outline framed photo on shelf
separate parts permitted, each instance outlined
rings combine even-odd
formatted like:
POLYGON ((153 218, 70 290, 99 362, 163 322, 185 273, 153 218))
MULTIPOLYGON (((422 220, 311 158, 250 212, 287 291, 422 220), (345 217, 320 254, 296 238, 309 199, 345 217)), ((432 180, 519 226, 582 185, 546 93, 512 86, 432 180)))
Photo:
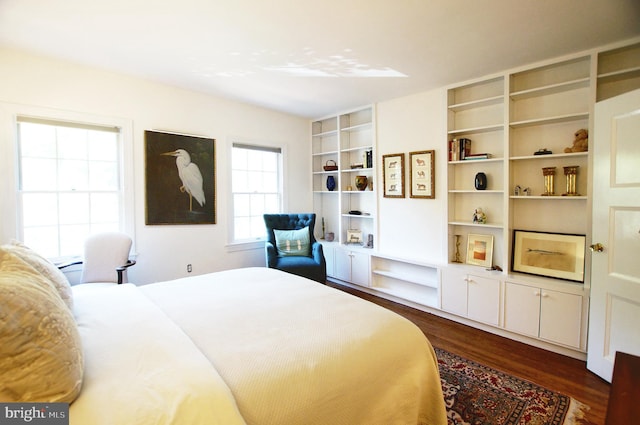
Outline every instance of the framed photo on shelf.
POLYGON ((404 185, 404 153, 400 153, 398 154, 391 154, 383 155, 383 175, 384 197, 393 198, 405 198, 404 185))
POLYGON ((409 152, 410 172, 410 198, 416 198, 435 199, 435 193, 434 154, 435 150, 429 150, 425 151, 409 152))
POLYGON ((349 244, 362 244, 363 241, 362 236, 362 231, 358 229, 348 229, 347 232, 347 239, 346 243, 349 244))
POLYGON ((513 271, 580 282, 584 282, 585 253, 586 241, 585 235, 567 234, 514 230, 512 266, 513 271))
POLYGON ((492 268, 493 242, 493 235, 468 234, 466 263, 469 264, 476 265, 488 268, 492 268))

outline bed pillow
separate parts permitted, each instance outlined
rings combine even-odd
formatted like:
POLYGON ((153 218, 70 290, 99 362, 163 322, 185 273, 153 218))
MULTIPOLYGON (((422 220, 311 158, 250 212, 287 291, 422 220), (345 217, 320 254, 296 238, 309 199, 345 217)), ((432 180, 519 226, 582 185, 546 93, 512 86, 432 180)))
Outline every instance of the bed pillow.
POLYGON ((71 310, 73 307, 73 300, 71 286, 65 275, 53 264, 48 260, 22 243, 14 240, 10 245, 6 245, 1 248, 6 249, 30 265, 40 273, 54 285, 63 300, 71 310))
POLYGON ((4 402, 64 402, 71 403, 78 395, 81 389, 83 374, 83 356, 79 334, 73 315, 52 284, 31 266, 12 253, 2 250, 0 254, 0 326, 0 399, 4 402))
POLYGON ((308 226, 298 230, 282 230, 274 229, 274 234, 276 242, 277 251, 280 256, 310 256, 310 241, 309 228, 308 226))

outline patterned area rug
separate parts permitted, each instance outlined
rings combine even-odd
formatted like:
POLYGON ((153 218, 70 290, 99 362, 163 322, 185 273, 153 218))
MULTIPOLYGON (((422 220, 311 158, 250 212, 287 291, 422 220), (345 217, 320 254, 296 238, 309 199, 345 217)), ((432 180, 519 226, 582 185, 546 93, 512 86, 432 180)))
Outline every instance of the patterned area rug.
POLYGON ((565 425, 576 424, 588 407, 567 396, 552 391, 532 383, 498 371, 436 348, 449 425, 565 425))

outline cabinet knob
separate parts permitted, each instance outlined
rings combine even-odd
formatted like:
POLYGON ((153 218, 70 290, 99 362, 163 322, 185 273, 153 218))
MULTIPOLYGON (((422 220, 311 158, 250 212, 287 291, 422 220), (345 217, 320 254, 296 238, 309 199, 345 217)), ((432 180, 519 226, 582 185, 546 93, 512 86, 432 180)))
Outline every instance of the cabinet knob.
POLYGON ((542 297, 545 298, 549 297, 549 294, 545 292, 542 292, 542 297))
POLYGON ((589 249, 593 252, 603 252, 604 250, 604 246, 600 243, 597 243, 590 245, 589 249))

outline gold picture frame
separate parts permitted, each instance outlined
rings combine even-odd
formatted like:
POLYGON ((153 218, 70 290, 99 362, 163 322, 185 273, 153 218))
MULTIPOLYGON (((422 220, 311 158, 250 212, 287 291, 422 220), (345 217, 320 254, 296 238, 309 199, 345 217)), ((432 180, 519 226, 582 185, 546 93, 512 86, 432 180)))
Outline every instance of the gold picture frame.
POLYGON ((538 232, 530 231, 514 230, 513 241, 512 271, 561 279, 584 283, 586 237, 584 235, 538 232))
POLYGON ((382 159, 383 167, 383 183, 384 191, 383 196, 389 198, 405 198, 404 179, 404 169, 405 171, 404 163, 405 153, 399 153, 397 154, 391 154, 383 155, 382 159))
POLYGON ((410 198, 435 199, 435 185, 434 160, 435 150, 426 150, 424 151, 409 152, 410 172, 410 198))
POLYGON ((492 268, 493 244, 493 235, 468 234, 466 263, 468 264, 480 266, 488 268, 492 268))

